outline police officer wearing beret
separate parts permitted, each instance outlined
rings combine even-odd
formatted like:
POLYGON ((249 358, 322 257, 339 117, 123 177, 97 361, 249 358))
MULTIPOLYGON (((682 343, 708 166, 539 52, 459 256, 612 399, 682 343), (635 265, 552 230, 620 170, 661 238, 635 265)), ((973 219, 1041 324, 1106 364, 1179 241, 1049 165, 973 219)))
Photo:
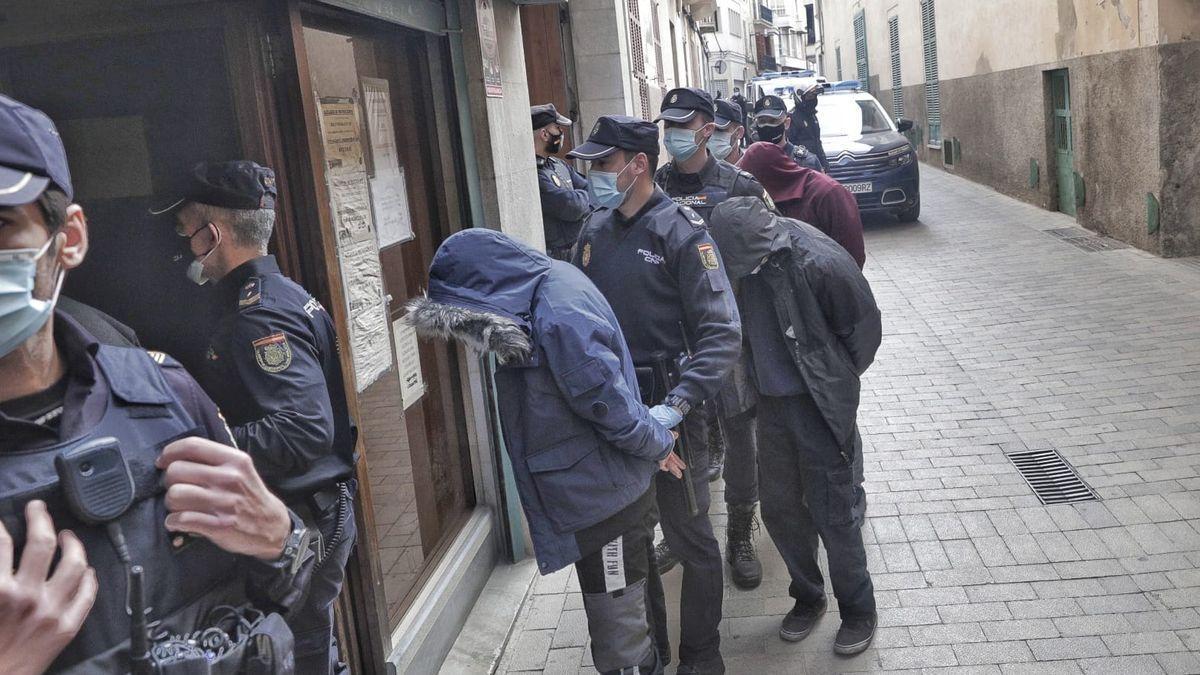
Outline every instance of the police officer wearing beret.
POLYGON ((790 139, 789 131, 794 123, 788 112, 785 102, 779 96, 767 95, 756 101, 754 108, 754 132, 756 140, 775 144, 784 149, 798 166, 824 172, 825 168, 819 156, 804 145, 794 144, 790 139))
POLYGON ((198 630, 245 651, 227 650, 213 661, 203 653, 176 667, 195 672, 245 672, 255 658, 263 672, 290 672, 292 633, 277 614, 256 621, 255 614, 282 611, 298 602, 314 562, 305 525, 263 483, 246 454, 228 445, 233 441, 215 406, 180 364, 165 354, 101 342, 55 304, 65 275, 85 262, 90 234, 82 207, 72 202, 72 183, 63 146, 53 123, 41 112, 0 95, 0 673, 129 672, 134 655, 153 668, 150 649, 131 656, 133 635, 149 636, 145 626, 136 631, 127 608, 137 567, 141 567, 146 618, 156 650, 198 630), (213 631, 224 620, 253 627, 252 639, 213 631), (103 505, 88 497, 98 492, 104 495, 103 505))
MULTIPOLYGON (((665 146, 674 159, 656 172, 655 180, 676 203, 690 206, 707 220, 716 206, 731 197, 752 196, 774 208, 769 195, 753 176, 716 157, 709 150, 714 140, 720 142, 718 121, 729 128, 734 121, 717 115, 713 99, 701 89, 679 88, 667 93, 657 120, 665 125, 665 146)), ((726 558, 731 566, 733 582, 742 589, 753 589, 761 583, 762 569, 753 542, 753 532, 757 527, 757 470, 752 418, 755 396, 740 358, 718 396, 707 403, 710 458, 709 479, 714 480, 722 475, 722 458, 717 456, 723 444, 728 454, 728 468, 724 471, 726 482, 725 498, 730 507, 727 534, 726 558)), ((675 566, 676 556, 668 541, 658 547, 659 567, 663 571, 675 566)), ((724 109, 727 114, 734 114, 731 106, 724 109)))
POLYGON ((592 210, 587 180, 571 166, 554 156, 562 149, 565 128, 571 126, 574 122, 558 113, 552 102, 531 107, 534 141, 547 253, 554 259, 568 260, 582 224, 592 210))
POLYGON ((302 287, 283 275, 267 248, 274 227, 276 191, 274 171, 245 160, 196 165, 190 174, 187 195, 171 207, 176 217, 178 234, 187 239, 188 277, 197 285, 216 280, 216 314, 200 382, 226 415, 238 446, 251 455, 266 482, 321 535, 317 566, 307 599, 288 620, 296 636, 297 672, 326 673, 338 667, 333 634, 333 607, 344 578, 344 569, 356 535, 352 504, 356 430, 347 409, 335 327, 325 308, 302 287))
MULTIPOLYGON (((682 427, 686 437, 704 439, 705 421, 699 405, 714 396, 740 351, 740 321, 718 251, 707 233, 704 221, 692 208, 674 203, 653 181, 659 149, 657 126, 628 116, 602 116, 585 143, 568 154, 591 162, 590 189, 598 210, 583 227, 573 260, 607 298, 626 337, 634 365, 644 370, 691 347, 691 358, 683 363, 675 383, 660 400, 651 400, 651 414, 669 428, 682 427)), ((680 673, 724 673, 718 626, 721 618, 723 575, 720 551, 708 517, 710 498, 703 475, 695 471, 692 480, 699 513, 690 516, 684 482, 661 472, 656 478, 658 508, 665 537, 684 564, 681 600, 680 673)), ((665 600, 657 570, 651 569, 648 585, 658 648, 668 662, 670 655, 665 623, 665 600)), ((707 465, 704 448, 693 443, 691 463, 701 467, 707 465)), ((653 396, 643 385, 642 397, 653 396)))

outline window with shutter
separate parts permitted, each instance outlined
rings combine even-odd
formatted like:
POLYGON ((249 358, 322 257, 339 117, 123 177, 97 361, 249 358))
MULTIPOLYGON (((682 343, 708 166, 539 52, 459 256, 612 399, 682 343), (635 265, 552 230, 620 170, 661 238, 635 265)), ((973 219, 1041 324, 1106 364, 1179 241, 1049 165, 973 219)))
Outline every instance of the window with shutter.
POLYGON ((892 16, 888 21, 892 85, 892 100, 893 116, 902 117, 904 113, 904 104, 901 77, 899 33, 898 16, 892 16))
POLYGON ((863 11, 859 11, 854 17, 853 22, 855 45, 855 55, 857 71, 857 78, 861 84, 859 85, 866 91, 870 91, 867 45, 865 25, 865 16, 863 11))
POLYGON ((922 0, 921 5, 925 82, 924 87, 927 112, 928 142, 931 147, 941 147, 941 128, 940 83, 939 79, 934 0, 922 0))
POLYGON ((640 109, 640 116, 647 120, 651 119, 651 113, 649 97, 649 89, 646 75, 643 37, 638 0, 627 0, 628 26, 629 33, 632 74, 638 86, 640 109))

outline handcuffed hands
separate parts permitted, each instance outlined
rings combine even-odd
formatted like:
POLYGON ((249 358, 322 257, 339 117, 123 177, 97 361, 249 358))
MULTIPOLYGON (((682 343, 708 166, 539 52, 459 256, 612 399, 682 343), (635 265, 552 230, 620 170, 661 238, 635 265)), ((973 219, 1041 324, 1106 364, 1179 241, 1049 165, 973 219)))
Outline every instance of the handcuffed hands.
POLYGON ((659 404, 649 409, 649 415, 665 427, 671 429, 679 425, 683 420, 683 416, 677 408, 664 404, 659 404))
POLYGON ((98 589, 96 573, 89 565, 83 545, 73 533, 64 529, 56 535, 53 522, 43 502, 35 500, 26 505, 27 536, 19 567, 13 568, 13 540, 0 522, 0 672, 10 675, 38 674, 43 672, 78 633, 94 602, 98 589), (52 575, 50 570, 56 551, 62 552, 52 575))
POLYGON ((170 530, 203 536, 230 553, 247 555, 269 561, 279 559, 291 528, 291 519, 283 502, 268 490, 257 472, 249 455, 237 449, 202 438, 188 437, 167 445, 156 461, 156 466, 163 471, 167 489, 165 503, 169 512, 165 525, 170 530))
POLYGON ((683 470, 687 468, 681 458, 672 450, 667 457, 659 462, 659 467, 660 471, 669 472, 677 478, 683 478, 683 470))

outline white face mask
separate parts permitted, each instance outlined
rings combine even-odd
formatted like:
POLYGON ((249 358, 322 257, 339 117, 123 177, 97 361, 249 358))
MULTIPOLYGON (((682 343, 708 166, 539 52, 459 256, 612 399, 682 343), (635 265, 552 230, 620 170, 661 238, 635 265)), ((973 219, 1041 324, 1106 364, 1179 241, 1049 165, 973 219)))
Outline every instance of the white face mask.
MULTIPOLYGON (((192 260, 187 269, 187 278, 196 284, 202 286, 206 284, 211 279, 205 274, 204 263, 215 251, 221 242, 221 234, 219 228, 215 228, 217 233, 216 241, 211 249, 200 258, 192 260)), ((212 223, 208 223, 188 237, 189 240, 202 230, 206 230, 212 223)))
POLYGON ((52 237, 41 249, 24 249, 0 250, 0 356, 4 356, 16 349, 38 331, 50 317, 59 295, 65 274, 63 270, 59 271, 52 297, 46 301, 33 298, 38 262, 49 249, 56 237, 52 237))

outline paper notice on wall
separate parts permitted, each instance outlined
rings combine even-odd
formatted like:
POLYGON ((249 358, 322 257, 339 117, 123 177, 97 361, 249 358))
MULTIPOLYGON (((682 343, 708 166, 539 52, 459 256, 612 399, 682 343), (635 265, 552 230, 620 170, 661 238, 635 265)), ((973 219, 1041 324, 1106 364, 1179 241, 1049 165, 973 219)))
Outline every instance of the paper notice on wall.
POLYGON ((400 163, 396 144, 388 81, 376 78, 362 78, 361 85, 367 132, 374 174, 370 181, 372 207, 380 248, 410 240, 414 237, 406 189, 406 175, 400 163))
POLYGON ((388 81, 383 79, 363 77, 361 81, 362 98, 374 174, 386 171, 393 171, 399 169, 399 161, 394 132, 388 81))
POLYGON ((401 393, 403 408, 407 409, 424 395, 426 391, 426 386, 422 375, 418 340, 415 329, 406 323, 403 318, 393 322, 392 327, 398 368, 401 384, 401 393))
POLYGON ((391 366, 391 347, 388 342, 387 302, 372 216, 369 187, 355 102, 343 99, 321 99, 320 113, 326 164, 326 175, 331 205, 331 213, 349 321, 350 347, 357 391, 363 391, 391 366))
POLYGON ((414 234, 408 202, 405 172, 401 169, 397 171, 380 172, 370 181, 371 189, 371 199, 380 248, 414 239, 414 234))
POLYGON ((502 75, 501 70, 496 26, 492 0, 476 0, 476 11, 482 60, 483 77, 486 97, 503 97, 502 75))

